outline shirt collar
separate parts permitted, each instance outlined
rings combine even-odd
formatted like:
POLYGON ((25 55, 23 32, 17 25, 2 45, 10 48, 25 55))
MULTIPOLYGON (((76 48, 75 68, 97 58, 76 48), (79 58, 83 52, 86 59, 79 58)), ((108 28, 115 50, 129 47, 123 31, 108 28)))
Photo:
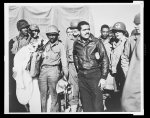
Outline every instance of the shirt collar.
POLYGON ((50 43, 51 47, 53 47, 59 44, 59 43, 58 39, 55 43, 50 43))
POLYGON ((88 40, 84 42, 83 41, 79 35, 78 40, 81 44, 82 44, 86 45, 93 41, 93 39, 92 41, 93 35, 91 33, 90 36, 88 40))
POLYGON ((103 43, 104 42, 110 40, 110 37, 109 36, 105 39, 102 38, 102 36, 99 36, 99 39, 101 39, 103 43))

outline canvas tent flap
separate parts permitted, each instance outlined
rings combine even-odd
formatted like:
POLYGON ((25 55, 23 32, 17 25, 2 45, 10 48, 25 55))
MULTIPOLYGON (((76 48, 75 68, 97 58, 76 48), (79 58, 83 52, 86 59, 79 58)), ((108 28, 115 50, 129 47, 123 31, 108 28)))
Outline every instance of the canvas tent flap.
POLYGON ((62 6, 58 5, 60 6, 18 6, 10 6, 9 9, 9 40, 19 34, 16 26, 18 20, 23 19, 27 20, 29 23, 30 24, 35 24, 39 25, 40 30, 40 34, 45 38, 47 38, 45 34, 46 28, 49 25, 56 25, 60 31, 60 39, 65 42, 66 38, 66 28, 69 27, 71 20, 75 19, 79 19, 87 21, 90 23, 91 32, 94 33, 94 28, 92 15, 88 6, 81 6, 77 5, 71 6, 70 5, 62 6))
POLYGON ((57 19, 55 20, 54 20, 53 24, 54 24, 59 28, 61 32, 60 31, 60 36, 62 40, 66 40, 66 31, 67 27, 71 26, 70 25, 70 23, 73 19, 77 19, 84 20, 90 23, 91 31, 93 34, 94 32, 93 21, 91 12, 90 11, 88 6, 77 6, 79 7, 75 6, 74 7, 72 6, 58 6, 56 7, 55 8, 54 19, 57 19))

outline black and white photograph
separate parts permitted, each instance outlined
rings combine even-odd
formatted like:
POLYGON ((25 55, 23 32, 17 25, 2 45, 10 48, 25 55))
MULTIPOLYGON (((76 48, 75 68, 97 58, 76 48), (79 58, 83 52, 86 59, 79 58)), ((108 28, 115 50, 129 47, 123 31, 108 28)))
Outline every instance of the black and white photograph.
POLYGON ((133 3, 4 3, 4 36, 5 52, 4 56, 5 66, 4 91, 4 114, 123 114, 144 115, 144 71, 143 66, 144 60, 144 56, 143 52, 144 48, 143 28, 144 20, 144 1, 133 1, 133 3))

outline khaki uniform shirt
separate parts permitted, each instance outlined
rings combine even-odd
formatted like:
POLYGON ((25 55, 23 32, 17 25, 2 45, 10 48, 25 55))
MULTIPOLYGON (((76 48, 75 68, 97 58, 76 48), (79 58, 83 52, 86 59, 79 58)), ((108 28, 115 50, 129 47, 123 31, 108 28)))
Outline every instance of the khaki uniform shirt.
POLYGON ((74 40, 72 39, 67 39, 66 45, 67 55, 68 62, 73 62, 73 48, 74 40))
POLYGON ((111 69, 113 73, 116 73, 117 72, 116 67, 117 69, 117 65, 120 59, 123 52, 124 46, 127 39, 126 37, 124 40, 120 41, 117 43, 114 42, 113 44, 114 50, 112 50, 111 55, 111 60, 110 58, 111 62, 111 69))
MULTIPOLYGON (((112 49, 112 45, 108 42, 110 41, 110 37, 109 37, 105 40, 104 41, 101 37, 100 39, 103 43, 107 53, 109 60, 110 61, 110 56, 112 49)), ((111 64, 112 63, 110 63, 110 64, 111 64)))
POLYGON ((59 65, 61 60, 63 71, 64 69, 64 72, 68 73, 68 67, 66 55, 66 51, 64 46, 61 42, 57 41, 53 44, 52 45, 49 41, 49 43, 46 47, 43 53, 43 56, 42 56, 44 59, 41 66, 48 65, 52 66, 57 65, 59 65))
POLYGON ((139 36, 135 45, 131 59, 130 66, 129 64, 129 69, 127 75, 127 76, 124 87, 122 97, 122 107, 124 111, 129 112, 140 112, 142 110, 141 107, 141 79, 142 79, 141 72, 141 56, 140 52, 141 48, 141 43, 140 36, 139 36))
POLYGON ((125 45, 125 47, 123 51, 123 55, 121 57, 121 66, 123 70, 125 75, 127 74, 128 69, 132 54, 135 47, 135 46, 137 39, 135 36, 131 36, 127 41, 125 45))

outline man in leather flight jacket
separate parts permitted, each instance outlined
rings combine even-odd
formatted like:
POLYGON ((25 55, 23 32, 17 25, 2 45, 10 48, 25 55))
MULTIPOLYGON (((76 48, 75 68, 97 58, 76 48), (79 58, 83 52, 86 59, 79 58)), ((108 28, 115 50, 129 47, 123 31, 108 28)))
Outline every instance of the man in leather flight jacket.
POLYGON ((78 74, 79 82, 79 87, 83 109, 84 112, 98 112, 103 111, 103 106, 102 91, 105 86, 105 80, 107 76, 108 72, 109 61, 108 58, 105 48, 102 42, 93 36, 90 32, 90 25, 86 21, 82 21, 78 24, 78 28, 80 32, 80 35, 78 39, 74 42, 73 51, 73 56, 76 69, 78 74))

